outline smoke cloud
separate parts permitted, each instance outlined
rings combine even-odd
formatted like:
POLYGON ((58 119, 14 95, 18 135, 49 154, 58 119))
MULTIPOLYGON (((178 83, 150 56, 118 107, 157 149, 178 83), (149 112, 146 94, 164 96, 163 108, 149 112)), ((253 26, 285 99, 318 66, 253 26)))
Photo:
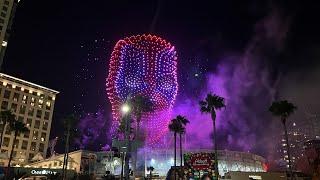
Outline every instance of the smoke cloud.
POLYGON ((288 31, 290 22, 289 19, 281 17, 276 8, 270 14, 256 24, 254 34, 243 52, 230 52, 232 55, 221 58, 215 72, 208 73, 206 77, 206 86, 202 91, 200 97, 195 97, 191 94, 185 94, 181 95, 177 103, 174 111, 176 115, 179 114, 186 116, 191 122, 187 128, 187 141, 186 148, 212 148, 212 121, 209 115, 200 113, 198 101, 205 98, 207 93, 211 92, 225 98, 226 102, 226 109, 221 109, 217 115, 217 136, 219 149, 223 149, 249 151, 257 152, 262 155, 269 156, 268 152, 274 151, 274 142, 272 136, 277 133, 276 123, 274 123, 268 109, 277 92, 278 78, 271 78, 270 71, 270 63, 281 51, 285 45, 286 35, 288 31))

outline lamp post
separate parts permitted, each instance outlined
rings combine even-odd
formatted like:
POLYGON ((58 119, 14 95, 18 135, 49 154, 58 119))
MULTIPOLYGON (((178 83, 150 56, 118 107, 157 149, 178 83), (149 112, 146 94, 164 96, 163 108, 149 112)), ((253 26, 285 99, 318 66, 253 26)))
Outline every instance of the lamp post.
POLYGON ((125 141, 127 152, 126 152, 124 157, 125 159, 125 169, 124 167, 125 175, 125 179, 129 179, 129 156, 131 149, 130 138, 131 124, 130 117, 130 113, 131 109, 128 103, 126 103, 122 105, 121 109, 122 113, 125 123, 125 141))

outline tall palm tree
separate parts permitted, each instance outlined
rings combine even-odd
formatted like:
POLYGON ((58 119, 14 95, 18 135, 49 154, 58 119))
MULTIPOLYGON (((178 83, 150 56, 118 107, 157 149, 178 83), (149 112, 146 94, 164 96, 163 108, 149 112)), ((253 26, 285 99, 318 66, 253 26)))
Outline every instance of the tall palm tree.
POLYGON ((18 134, 23 133, 25 133, 29 131, 29 130, 26 126, 26 124, 20 121, 14 120, 16 121, 13 121, 10 125, 10 130, 13 131, 14 131, 14 139, 12 145, 9 159, 8 166, 9 172, 10 170, 10 165, 12 160, 15 142, 18 134))
POLYGON ((225 104, 225 100, 223 97, 217 96, 219 95, 209 93, 205 99, 199 102, 200 106, 200 111, 203 113, 211 114, 211 116, 213 123, 214 142, 215 160, 216 167, 215 168, 215 174, 218 178, 219 176, 218 166, 217 149, 218 149, 217 147, 216 124, 216 111, 226 107, 225 104))
POLYGON ((66 116, 63 121, 64 125, 65 144, 64 162, 63 163, 63 174, 62 172, 63 179, 66 179, 66 173, 68 162, 69 154, 68 156, 70 145, 70 138, 73 137, 76 132, 74 131, 76 130, 75 128, 78 121, 78 118, 73 114, 66 116))
POLYGON ((0 114, 0 121, 3 126, 2 129, 0 136, 0 150, 2 146, 3 136, 3 135, 5 131, 5 129, 8 123, 9 125, 11 124, 13 124, 11 123, 15 121, 15 115, 11 112, 13 111, 7 110, 3 111, 1 111, 0 114))
POLYGON ((289 171, 290 175, 290 179, 293 179, 292 167, 291 160, 290 148, 288 138, 287 128, 286 123, 287 119, 290 115, 294 113, 294 111, 298 108, 293 104, 285 100, 281 101, 277 101, 273 102, 271 106, 270 105, 269 110, 274 116, 279 117, 283 125, 285 135, 286 145, 287 150, 289 171))
POLYGON ((176 180, 176 148, 177 150, 176 144, 177 134, 183 130, 181 130, 182 128, 181 123, 175 118, 176 119, 172 119, 168 127, 170 131, 174 133, 174 171, 173 169, 174 175, 174 179, 176 180))
MULTIPOLYGON (((126 141, 126 138, 131 139, 129 138, 133 132, 133 128, 128 126, 128 123, 127 122, 129 117, 125 116, 126 117, 122 117, 118 128, 118 134, 124 135, 123 136, 126 141), (128 134, 129 135, 126 135, 127 131, 129 131, 128 134), (127 136, 129 137, 126 137, 127 136)), ((128 160, 126 157, 126 153, 123 152, 122 155, 120 151, 120 153, 121 163, 121 170, 120 179, 122 179, 124 174, 124 163, 125 165, 124 161, 125 159, 128 160)), ((131 121, 131 119, 128 120, 131 121)), ((131 122, 130 125, 131 127, 131 122)))
POLYGON ((186 130, 186 127, 185 127, 189 122, 190 121, 183 116, 179 115, 176 118, 176 119, 179 123, 180 129, 178 130, 181 130, 177 133, 179 133, 180 149, 180 164, 181 172, 183 172, 183 167, 182 163, 183 155, 182 148, 183 150, 182 145, 182 134, 184 134, 186 130))
MULTIPOLYGON (((149 98, 146 97, 141 95, 137 95, 130 100, 130 104, 132 108, 132 114, 134 117, 136 121, 137 125, 135 131, 135 135, 134 133, 135 139, 137 139, 138 141, 142 141, 140 129, 140 126, 143 114, 152 111, 152 103, 149 98)), ((137 156, 137 151, 136 147, 133 151, 132 158, 132 163, 133 175, 135 178, 136 172, 136 167, 137 156)))
POLYGON ((143 113, 151 112, 152 110, 152 104, 150 100, 144 96, 140 95, 136 95, 138 96, 133 97, 130 101, 132 108, 132 113, 134 116, 136 120, 137 126, 136 132, 135 136, 139 138, 138 136, 140 132, 140 125, 143 113))

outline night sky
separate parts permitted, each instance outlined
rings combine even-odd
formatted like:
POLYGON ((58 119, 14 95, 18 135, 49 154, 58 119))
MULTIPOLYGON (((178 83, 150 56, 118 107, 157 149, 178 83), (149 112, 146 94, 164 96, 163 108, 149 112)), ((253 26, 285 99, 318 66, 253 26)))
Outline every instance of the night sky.
MULTIPOLYGON (((252 41, 259 43, 259 50, 252 50, 264 59, 258 66, 268 67, 268 77, 272 85, 281 76, 281 85, 276 87, 275 94, 279 96, 286 94, 292 95, 292 89, 300 90, 302 86, 307 87, 297 94, 307 93, 310 88, 314 93, 320 88, 318 79, 319 75, 320 42, 319 5, 310 1, 244 1, 175 1, 163 0, 159 2, 155 0, 137 1, 69 1, 21 0, 18 6, 13 26, 13 32, 10 38, 2 70, 4 73, 60 91, 55 106, 55 111, 51 133, 51 137, 61 136, 60 120, 66 115, 74 112, 78 114, 93 113, 102 108, 107 115, 110 111, 110 105, 105 93, 105 81, 108 71, 108 63, 113 47, 118 40, 127 36, 145 33, 151 33, 162 37, 175 45, 179 58, 178 70, 180 87, 178 99, 184 99, 186 95, 201 96, 202 90, 208 86, 207 82, 208 74, 217 72, 221 63, 228 57, 237 56, 248 50, 252 41), (255 40, 265 29, 259 26, 262 20, 270 15, 275 17, 266 27, 271 33, 271 39, 266 32, 264 39, 255 40), (297 79, 305 83, 296 83, 297 79), (280 31, 277 26, 281 26, 280 31)), ((320 112, 319 103, 311 106, 315 114, 320 112)), ((307 99, 301 95, 297 101, 298 103, 307 99)))

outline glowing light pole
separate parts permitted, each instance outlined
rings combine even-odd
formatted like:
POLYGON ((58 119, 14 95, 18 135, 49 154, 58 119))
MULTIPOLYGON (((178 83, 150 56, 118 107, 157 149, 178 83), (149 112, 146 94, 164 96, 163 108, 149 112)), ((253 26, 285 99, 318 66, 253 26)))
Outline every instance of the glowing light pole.
POLYGON ((129 180, 129 154, 131 150, 130 136, 131 126, 130 113, 131 109, 128 103, 126 103, 122 105, 121 109, 125 123, 125 143, 127 151, 126 151, 124 155, 125 161, 125 166, 124 170, 125 174, 125 179, 127 179, 129 180))

